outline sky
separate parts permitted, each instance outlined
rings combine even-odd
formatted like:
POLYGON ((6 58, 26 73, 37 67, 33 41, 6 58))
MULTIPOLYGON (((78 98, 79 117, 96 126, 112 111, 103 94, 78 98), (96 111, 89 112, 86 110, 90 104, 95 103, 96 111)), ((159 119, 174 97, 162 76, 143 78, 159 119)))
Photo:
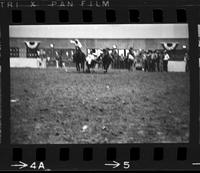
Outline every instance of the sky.
POLYGON ((11 25, 9 31, 10 29, 10 37, 13 38, 86 38, 90 39, 94 38, 101 39, 110 39, 114 38, 125 39, 141 39, 148 38, 146 39, 159 38, 188 38, 188 24, 116 24, 112 25, 104 24, 99 25, 94 25, 11 25))

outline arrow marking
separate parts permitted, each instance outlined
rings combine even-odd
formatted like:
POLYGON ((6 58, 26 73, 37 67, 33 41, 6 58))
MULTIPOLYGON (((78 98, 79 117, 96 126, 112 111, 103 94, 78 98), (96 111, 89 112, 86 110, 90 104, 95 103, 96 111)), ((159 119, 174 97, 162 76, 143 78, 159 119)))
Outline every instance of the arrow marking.
POLYGON ((113 166, 113 168, 118 168, 116 167, 120 166, 120 163, 119 163, 115 161, 112 162, 114 163, 106 163, 103 165, 108 166, 113 166))
POLYGON ((18 168, 20 169, 24 168, 28 166, 29 165, 21 161, 18 162, 21 164, 15 164, 10 166, 16 167, 20 167, 18 168))

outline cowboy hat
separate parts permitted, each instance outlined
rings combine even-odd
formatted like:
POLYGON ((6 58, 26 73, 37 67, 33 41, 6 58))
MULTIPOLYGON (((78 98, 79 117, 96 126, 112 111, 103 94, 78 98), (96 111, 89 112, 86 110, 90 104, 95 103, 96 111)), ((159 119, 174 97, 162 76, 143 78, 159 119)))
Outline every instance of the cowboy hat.
POLYGON ((115 45, 113 45, 113 49, 116 49, 118 47, 115 45))

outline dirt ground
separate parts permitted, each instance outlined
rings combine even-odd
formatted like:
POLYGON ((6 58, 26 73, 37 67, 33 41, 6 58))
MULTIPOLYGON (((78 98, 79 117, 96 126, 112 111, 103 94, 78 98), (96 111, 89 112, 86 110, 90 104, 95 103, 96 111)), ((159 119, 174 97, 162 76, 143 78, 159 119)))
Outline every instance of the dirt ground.
POLYGON ((131 72, 124 70, 110 70, 106 75, 101 70, 91 74, 75 72, 75 69, 71 69, 67 72, 61 69, 51 69, 11 69, 11 101, 11 133, 11 142, 22 144, 40 144, 95 143, 180 143, 189 142, 189 73, 167 73, 135 71, 131 72))

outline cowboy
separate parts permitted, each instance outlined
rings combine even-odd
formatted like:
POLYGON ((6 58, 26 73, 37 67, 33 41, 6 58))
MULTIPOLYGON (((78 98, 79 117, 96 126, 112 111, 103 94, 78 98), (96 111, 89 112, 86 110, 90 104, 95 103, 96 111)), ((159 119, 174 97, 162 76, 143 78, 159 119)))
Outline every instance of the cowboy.
POLYGON ((74 39, 76 40, 70 40, 70 44, 71 43, 75 45, 75 50, 77 53, 78 50, 81 51, 82 45, 78 39, 74 39))
POLYGON ((41 68, 41 64, 40 55, 40 51, 38 49, 37 54, 37 67, 41 68))
POLYGON ((37 67, 42 68, 43 66, 43 53, 42 49, 38 50, 37 51, 37 67))
POLYGON ((151 71, 154 72, 156 71, 156 63, 157 55, 155 49, 152 53, 151 58, 151 71))
POLYGON ((90 53, 86 58, 87 63, 90 65, 91 65, 92 60, 96 60, 97 56, 95 52, 95 49, 92 49, 90 52, 90 53))
POLYGON ((59 55, 58 51, 55 51, 56 55, 55 62, 56 60, 56 68, 59 68, 59 55))
POLYGON ((78 39, 74 39, 76 40, 70 40, 71 43, 75 45, 75 48, 80 48, 81 50, 82 46, 82 45, 78 39))
POLYGON ((119 55, 117 50, 117 46, 115 45, 113 45, 112 50, 112 51, 111 55, 113 60, 114 60, 114 64, 113 65, 112 64, 113 68, 118 68, 119 66, 118 65, 119 59, 119 55))
POLYGON ((46 51, 42 49, 41 50, 41 56, 42 64, 42 68, 46 68, 46 51))
POLYGON ((62 51, 63 50, 59 50, 57 53, 58 59, 57 57, 58 61, 58 65, 60 68, 64 67, 63 64, 62 51))
POLYGON ((70 40, 70 44, 71 43, 75 45, 75 51, 73 55, 73 62, 77 63, 76 64, 77 71, 80 71, 80 66, 79 66, 81 63, 81 68, 82 68, 84 72, 85 60, 85 54, 82 52, 81 47, 82 49, 82 45, 78 39, 74 39, 76 40, 70 40))
POLYGON ((168 60, 170 59, 169 55, 165 49, 164 53, 163 66, 163 70, 167 72, 168 72, 168 60))
POLYGON ((145 72, 148 70, 147 57, 147 52, 145 50, 142 55, 143 68, 145 72))
POLYGON ((97 62, 96 59, 97 61, 97 54, 95 53, 95 49, 92 49, 86 58, 86 63, 88 70, 87 68, 87 72, 91 73, 90 72, 90 68, 93 68, 94 69, 97 62))
POLYGON ((189 70, 189 57, 187 51, 184 56, 185 66, 185 71, 188 72, 189 70))
POLYGON ((148 61, 149 65, 149 72, 153 72, 153 62, 154 54, 152 50, 150 50, 149 59, 149 63, 148 61))
POLYGON ((159 72, 160 71, 159 68, 159 57, 160 59, 159 55, 159 51, 157 50, 155 50, 155 71, 159 72))
POLYGON ((125 58, 124 54, 121 53, 120 56, 120 69, 124 69, 125 65, 124 63, 125 61, 124 62, 125 58))
POLYGON ((159 71, 162 72, 163 72, 163 63, 164 55, 163 51, 160 51, 159 54, 159 71))
POLYGON ((135 59, 134 52, 133 53, 133 48, 131 47, 130 46, 129 51, 127 55, 128 65, 128 70, 130 71, 132 67, 133 63, 135 59))

